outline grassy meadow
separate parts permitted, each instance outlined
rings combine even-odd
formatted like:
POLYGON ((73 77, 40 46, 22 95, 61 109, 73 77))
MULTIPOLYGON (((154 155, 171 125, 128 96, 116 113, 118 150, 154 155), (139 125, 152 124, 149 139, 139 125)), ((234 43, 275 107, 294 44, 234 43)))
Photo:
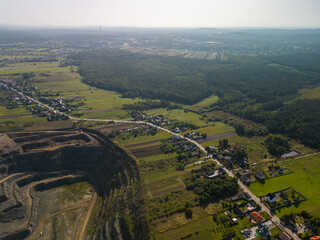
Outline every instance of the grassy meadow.
POLYGON ((294 171, 294 173, 288 175, 267 180, 264 184, 257 182, 250 185, 250 190, 258 196, 264 195, 270 192, 278 191, 286 188, 291 187, 305 196, 308 199, 297 206, 293 206, 281 209, 275 213, 280 216, 284 214, 292 212, 302 212, 300 211, 305 210, 320 218, 320 154, 310 156, 281 162, 280 163, 281 166, 286 167, 294 171))

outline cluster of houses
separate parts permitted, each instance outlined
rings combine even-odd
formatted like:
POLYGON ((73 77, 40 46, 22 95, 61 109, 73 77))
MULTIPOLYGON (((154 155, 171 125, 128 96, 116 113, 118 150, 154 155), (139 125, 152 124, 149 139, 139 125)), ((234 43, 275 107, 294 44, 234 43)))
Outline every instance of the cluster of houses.
POLYGON ((148 116, 145 114, 140 112, 136 112, 134 111, 132 112, 131 113, 131 120, 134 121, 146 121, 155 125, 160 126, 166 126, 171 124, 171 122, 166 119, 161 115, 153 116, 148 116))
POLYGON ((2 78, 1 77, 0 82, 2 86, 1 89, 9 91, 10 90, 9 87, 10 87, 16 90, 21 91, 21 87, 17 84, 16 83, 16 82, 11 79, 6 79, 8 78, 4 79, 2 78))
MULTIPOLYGON (((204 139, 206 136, 206 134, 203 134, 199 132, 189 132, 187 133, 183 136, 193 140, 204 139)), ((176 131, 176 129, 173 130, 176 131)))
POLYGON ((10 100, 13 104, 14 105, 31 105, 32 103, 32 101, 22 95, 15 93, 14 93, 10 96, 10 100))
MULTIPOLYGON (((233 151, 237 149, 235 148, 229 147, 225 149, 220 149, 220 151, 218 147, 211 145, 213 146, 210 146, 206 147, 206 149, 212 156, 217 158, 217 160, 218 160, 224 164, 227 168, 232 169, 234 165, 234 162, 232 161, 233 151)), ((247 167, 248 162, 247 158, 244 158, 240 160, 237 160, 235 164, 239 166, 240 168, 244 168, 247 167)))
POLYGON ((249 185, 253 182, 252 177, 251 179, 252 174, 257 180, 262 182, 266 179, 265 174, 261 171, 257 170, 253 172, 247 169, 243 170, 237 171, 236 175, 244 184, 249 185))
POLYGON ((68 116, 59 112, 55 110, 50 110, 38 104, 39 105, 37 105, 33 107, 27 107, 27 111, 28 110, 33 113, 31 114, 36 114, 40 117, 47 117, 47 120, 50 121, 64 120, 68 119, 68 116))
POLYGON ((41 97, 40 99, 39 97, 39 101, 41 101, 41 102, 57 109, 59 109, 60 112, 67 112, 65 113, 70 114, 72 111, 68 104, 64 103, 65 100, 71 101, 75 99, 75 96, 74 98, 72 97, 66 98, 66 99, 62 97, 58 98, 54 99, 56 98, 41 97))
MULTIPOLYGON (((188 141, 180 137, 176 136, 172 137, 173 138, 168 139, 168 143, 170 143, 174 145, 175 146, 179 146, 179 148, 185 152, 194 151, 196 151, 198 148, 195 144, 191 143, 188 141)), ((197 152, 196 154, 198 154, 197 152)))
POLYGON ((21 86, 15 81, 11 79, 2 79, 4 78, 0 79, 0 89, 7 91, 11 90, 9 89, 11 88, 16 90, 20 92, 25 92, 27 96, 28 95, 34 97, 35 97, 36 93, 36 92, 38 89, 37 87, 29 86, 31 85, 25 86, 21 86))

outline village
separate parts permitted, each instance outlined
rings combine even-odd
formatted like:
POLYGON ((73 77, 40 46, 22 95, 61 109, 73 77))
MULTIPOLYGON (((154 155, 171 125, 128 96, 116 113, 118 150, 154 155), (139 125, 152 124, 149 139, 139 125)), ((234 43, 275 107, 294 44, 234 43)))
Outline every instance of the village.
POLYGON ((71 114, 75 110, 82 110, 82 108, 85 104, 85 98, 80 96, 67 97, 59 96, 54 97, 52 94, 48 94, 40 93, 37 87, 33 87, 29 84, 24 83, 24 86, 20 85, 19 81, 15 81, 11 79, 6 79, 0 78, 0 90, 4 90, 7 94, 6 101, 7 99, 6 107, 12 109, 20 107, 24 107, 32 113, 37 115, 40 117, 46 117, 48 121, 66 120, 70 118, 65 114, 71 114), (38 98, 38 101, 49 106, 54 109, 49 109, 46 107, 39 104, 35 104, 28 98, 25 96, 29 96, 33 98, 38 98), (23 94, 19 94, 20 91, 23 94), (12 89, 16 91, 12 91, 12 89))

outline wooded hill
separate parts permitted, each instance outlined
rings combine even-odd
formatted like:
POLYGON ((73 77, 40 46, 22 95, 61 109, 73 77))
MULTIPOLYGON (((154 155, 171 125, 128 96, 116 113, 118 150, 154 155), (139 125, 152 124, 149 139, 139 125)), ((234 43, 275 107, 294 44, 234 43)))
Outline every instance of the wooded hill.
MULTIPOLYGON (((281 119, 283 111, 290 115, 290 110, 284 107, 284 103, 296 97, 300 88, 313 87, 320 84, 319 56, 314 54, 301 54, 266 56, 229 55, 227 61, 223 61, 219 58, 212 60, 207 60, 149 55, 145 55, 116 49, 105 49, 88 51, 70 55, 66 61, 67 64, 74 64, 79 66, 79 72, 87 84, 104 89, 118 91, 126 97, 138 97, 171 101, 184 104, 193 104, 213 94, 219 97, 219 102, 213 105, 231 113, 269 126, 271 131, 289 133, 280 126, 275 126, 272 121, 275 117, 281 119)), ((303 141, 314 147, 320 147, 313 133, 307 135, 303 141)), ((311 105, 320 108, 319 102, 315 101, 311 105)), ((313 125, 317 123, 314 119, 309 119, 313 125)), ((298 132, 289 134, 297 138, 298 132)), ((308 106, 304 111, 309 111, 308 106)))

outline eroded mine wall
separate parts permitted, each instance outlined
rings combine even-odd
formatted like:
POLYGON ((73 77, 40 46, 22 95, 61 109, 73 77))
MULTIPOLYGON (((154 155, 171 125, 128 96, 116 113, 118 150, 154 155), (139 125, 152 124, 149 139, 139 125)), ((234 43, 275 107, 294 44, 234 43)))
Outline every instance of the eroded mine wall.
MULTIPOLYGON (((48 176, 51 176, 49 172, 60 172, 81 173, 84 177, 78 178, 81 180, 88 179, 91 183, 98 195, 97 200, 89 220, 85 233, 84 239, 137 239, 142 240, 150 238, 149 230, 145 214, 143 198, 139 171, 135 160, 125 151, 115 144, 103 134, 93 130, 83 129, 81 130, 91 138, 95 140, 96 144, 78 144, 70 146, 59 146, 39 151, 33 151, 25 153, 17 152, 1 159, 1 169, 9 174, 23 172, 28 173, 37 172, 36 179, 44 179, 48 176)), ((63 184, 68 180, 60 180, 49 184, 38 185, 35 190, 43 190, 63 184)), ((7 239, 23 239, 22 236, 28 232, 28 228, 27 230, 9 235, 7 239)), ((17 184, 23 186, 35 180, 31 177, 20 181, 17 184)), ((65 142, 65 137, 61 134, 58 138, 65 142)), ((32 138, 41 139, 41 135, 37 135, 32 138)), ((86 136, 84 140, 89 140, 86 136)))

